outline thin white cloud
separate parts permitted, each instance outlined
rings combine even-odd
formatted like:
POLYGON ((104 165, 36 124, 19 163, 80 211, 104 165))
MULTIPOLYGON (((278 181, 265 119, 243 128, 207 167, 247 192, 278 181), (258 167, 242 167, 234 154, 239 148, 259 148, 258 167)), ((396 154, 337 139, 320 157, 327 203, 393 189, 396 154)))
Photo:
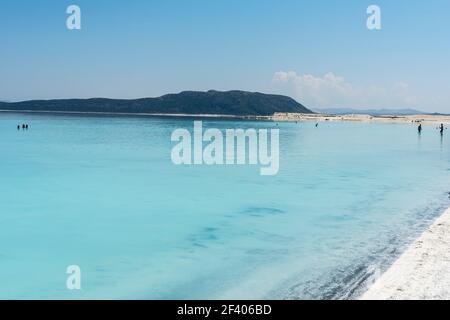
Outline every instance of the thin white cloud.
POLYGON ((363 108, 394 108, 417 107, 417 99, 411 93, 408 84, 401 82, 396 83, 390 86, 386 86, 372 85, 363 87, 354 85, 346 81, 344 77, 336 75, 332 73, 328 73, 321 77, 308 74, 300 75, 293 71, 279 71, 274 74, 273 81, 276 90, 285 94, 289 94, 305 105, 311 107, 340 107, 363 108))

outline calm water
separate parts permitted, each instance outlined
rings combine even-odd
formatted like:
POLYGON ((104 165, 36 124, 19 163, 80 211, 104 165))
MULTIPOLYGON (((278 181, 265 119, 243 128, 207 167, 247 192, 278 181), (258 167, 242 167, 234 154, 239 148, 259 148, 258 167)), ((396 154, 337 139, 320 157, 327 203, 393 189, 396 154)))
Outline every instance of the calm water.
MULTIPOLYGON (((450 177, 450 136, 441 138, 434 128, 426 127, 420 139, 413 125, 342 123, 325 123, 316 128, 313 123, 280 123, 280 173, 274 177, 261 177, 257 166, 174 166, 170 159, 170 132, 179 127, 193 128, 192 120, 143 118, 0 114, 0 298, 137 298, 176 299, 221 298, 355 298, 378 271, 384 270, 409 242, 449 205, 450 177), (75 264, 82 269, 82 291, 66 290, 66 267, 75 264), (16 130, 17 123, 28 122, 32 127, 26 132, 16 130)), ((254 122, 207 121, 203 126, 219 128, 276 128, 273 122, 254 122)))

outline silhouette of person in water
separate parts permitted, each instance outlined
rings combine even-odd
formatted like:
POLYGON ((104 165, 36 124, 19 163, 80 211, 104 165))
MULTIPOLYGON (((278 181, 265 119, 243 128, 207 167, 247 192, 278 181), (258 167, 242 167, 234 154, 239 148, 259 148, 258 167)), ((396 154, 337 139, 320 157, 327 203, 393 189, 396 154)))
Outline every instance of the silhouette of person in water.
POLYGON ((319 125, 319 123, 316 123, 315 127, 317 128, 319 125))
POLYGON ((17 125, 17 130, 20 130, 20 125, 17 125))
POLYGON ((28 124, 26 124, 25 127, 26 130, 28 130, 28 124))
POLYGON ((422 131, 422 124, 419 124, 418 129, 418 130, 419 135, 422 131))

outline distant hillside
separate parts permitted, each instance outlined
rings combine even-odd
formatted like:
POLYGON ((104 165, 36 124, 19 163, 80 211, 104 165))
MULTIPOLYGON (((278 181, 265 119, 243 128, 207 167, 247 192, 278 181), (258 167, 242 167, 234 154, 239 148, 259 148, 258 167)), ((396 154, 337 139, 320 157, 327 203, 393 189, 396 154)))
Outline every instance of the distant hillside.
POLYGON ((412 109, 375 109, 361 110, 349 108, 326 108, 322 109, 315 109, 313 110, 319 113, 336 115, 353 114, 362 114, 375 116, 388 115, 400 116, 413 115, 417 115, 424 114, 424 112, 412 109))
POLYGON ((450 114, 442 113, 431 113, 427 115, 440 116, 450 116, 450 114))
POLYGON ((237 91, 220 92, 211 90, 207 92, 200 92, 188 91, 177 94, 170 94, 155 98, 145 98, 132 100, 110 99, 101 98, 85 99, 45 100, 36 100, 10 103, 0 102, 0 109, 6 110, 21 111, 95 112, 149 114, 196 114, 252 116, 265 116, 280 112, 312 113, 313 112, 291 98, 285 96, 237 91))

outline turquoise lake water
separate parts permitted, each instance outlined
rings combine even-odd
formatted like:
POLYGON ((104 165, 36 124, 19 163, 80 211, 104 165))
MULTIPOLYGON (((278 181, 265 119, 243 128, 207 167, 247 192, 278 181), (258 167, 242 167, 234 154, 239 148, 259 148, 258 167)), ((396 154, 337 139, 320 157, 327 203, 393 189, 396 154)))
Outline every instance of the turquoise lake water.
POLYGON ((318 129, 311 123, 281 123, 207 120, 202 125, 213 128, 280 128, 280 170, 277 176, 260 176, 258 166, 176 166, 172 164, 170 134, 177 128, 193 128, 193 120, 131 117, 99 117, 8 114, 0 114, 0 298, 5 299, 92 299, 199 299, 240 298, 296 299, 301 298, 324 299, 354 298, 401 253, 404 248, 450 205, 450 136, 441 137, 434 127, 425 127, 420 138, 413 124, 321 123, 318 129), (66 287, 66 267, 77 264, 81 269, 81 290, 70 291, 66 287), (17 130, 16 125, 25 122, 31 126, 28 131, 17 130))

